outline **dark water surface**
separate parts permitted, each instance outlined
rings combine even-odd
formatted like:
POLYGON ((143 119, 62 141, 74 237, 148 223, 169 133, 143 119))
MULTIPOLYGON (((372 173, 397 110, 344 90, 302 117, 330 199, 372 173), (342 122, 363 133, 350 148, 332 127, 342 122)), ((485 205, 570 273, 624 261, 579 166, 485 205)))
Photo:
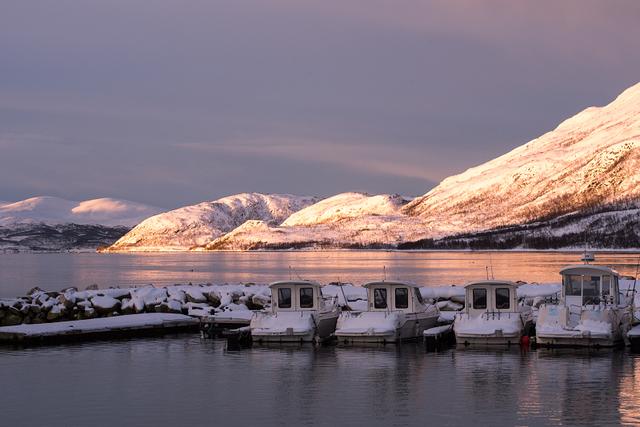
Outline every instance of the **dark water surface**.
MULTIPOLYGON (((362 425, 366 426, 491 425, 599 425, 640 424, 640 359, 626 350, 588 352, 575 350, 497 351, 448 350, 438 353, 426 353, 422 345, 410 344, 380 348, 305 347, 257 348, 229 352, 224 341, 203 340, 193 333, 168 337, 27 348, 0 347, 0 426, 191 426, 362 425)), ((267 282, 288 276, 291 265, 297 274, 324 282, 338 279, 357 283, 380 278, 385 265, 388 277, 409 280, 425 285, 452 284, 485 277, 485 266, 492 265, 496 277, 544 282, 558 282, 558 269, 580 257, 576 253, 400 252, 266 252, 258 253, 114 255, 82 254, 0 254, 0 296, 19 296, 35 285, 50 289, 98 283, 101 287, 139 283, 232 282, 248 281, 267 282)), ((600 254, 598 263, 613 265, 624 274, 635 274, 637 254, 600 254)))
POLYGON ((223 341, 202 340, 192 335, 170 337, 22 349, 0 349, 0 372, 3 392, 0 401, 1 425, 86 426, 155 426, 162 425, 193 426, 360 425, 369 426, 416 425, 595 425, 640 424, 640 359, 621 350, 592 352, 539 350, 530 352, 449 350, 439 353, 426 353, 421 345, 413 344, 382 348, 303 347, 255 348, 228 352, 223 341))
MULTIPOLYGON (((352 251, 303 252, 250 252, 135 254, 99 254, 91 253, 69 254, 0 254, 0 297, 12 297, 24 294, 35 285, 47 290, 59 290, 70 285, 82 289, 94 283, 102 287, 151 283, 158 285, 181 283, 224 283, 253 282, 264 283, 294 276, 317 280, 324 283, 339 280, 361 284, 367 281, 383 279, 385 272, 389 279, 402 279, 426 286, 457 284, 486 277, 486 270, 490 265, 496 278, 534 282, 560 282, 558 270, 567 264, 577 262, 582 254, 574 252, 432 252, 352 251)), ((635 275, 639 255, 628 253, 597 253, 597 263, 614 266, 623 274, 635 275)))

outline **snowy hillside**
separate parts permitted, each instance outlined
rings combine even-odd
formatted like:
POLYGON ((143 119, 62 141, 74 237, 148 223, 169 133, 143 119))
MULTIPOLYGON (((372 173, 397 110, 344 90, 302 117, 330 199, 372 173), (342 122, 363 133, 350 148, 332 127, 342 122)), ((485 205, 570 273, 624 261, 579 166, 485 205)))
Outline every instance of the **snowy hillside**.
POLYGON ((545 221, 514 225, 480 232, 459 234, 437 239, 426 239, 399 244, 400 249, 509 249, 582 249, 586 246, 591 249, 604 248, 627 249, 640 249, 640 203, 622 203, 617 205, 605 206, 567 214, 545 221))
POLYGON ((15 224, 42 223, 51 225, 58 224, 87 224, 109 226, 119 226, 132 227, 146 218, 159 213, 160 209, 146 205, 123 200, 104 198, 89 200, 78 202, 50 196, 40 196, 16 202, 0 202, 0 226, 11 226, 15 224))
POLYGON ((556 129, 500 157, 455 176, 450 177, 425 195, 415 200, 404 208, 405 214, 424 219, 429 237, 439 237, 466 232, 473 232, 556 217, 563 214, 620 201, 637 199, 640 194, 640 85, 635 84, 608 105, 600 108, 590 107, 560 124, 556 129))
POLYGON ((204 245, 250 220, 260 220, 278 224, 295 212, 316 202, 316 198, 287 195, 265 195, 257 193, 244 193, 181 208, 150 217, 138 225, 109 248, 109 252, 132 251, 184 251, 196 246, 204 245))
POLYGON ((391 247, 403 241, 415 240, 423 236, 422 220, 402 214, 401 209, 408 202, 399 195, 379 195, 373 196, 362 193, 344 193, 323 200, 298 212, 290 217, 279 226, 270 225, 261 221, 249 221, 231 232, 206 245, 205 249, 210 250, 288 249, 293 248, 336 248, 391 247))

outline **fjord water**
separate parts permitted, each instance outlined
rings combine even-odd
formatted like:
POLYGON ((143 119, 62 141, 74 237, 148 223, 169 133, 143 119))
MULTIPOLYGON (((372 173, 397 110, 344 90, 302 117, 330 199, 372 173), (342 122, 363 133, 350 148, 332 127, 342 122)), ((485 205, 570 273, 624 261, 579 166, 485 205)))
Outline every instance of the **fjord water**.
MULTIPOLYGON (((317 280, 323 283, 334 281, 352 282, 356 285, 385 278, 409 281, 425 286, 460 285, 467 281, 483 279, 492 274, 497 278, 544 283, 559 282, 559 270, 567 264, 579 262, 580 252, 443 252, 437 251, 417 252, 383 251, 282 251, 274 252, 156 253, 124 254, 68 253, 36 254, 0 254, 0 299, 23 295, 34 286, 47 290, 59 290, 73 285, 81 290, 92 283, 102 287, 152 284, 159 286, 181 283, 234 283, 245 282, 266 283, 291 277, 317 280)), ((639 257, 635 253, 597 253, 597 263, 612 266, 624 275, 634 275, 639 257)))
MULTIPOLYGON (((626 350, 579 351, 575 350, 471 350, 451 349, 438 353, 426 353, 421 344, 368 348, 336 347, 256 347, 232 352, 223 341, 201 339, 195 333, 163 337, 26 348, 0 347, 0 375, 3 393, 0 399, 0 425, 105 425, 266 426, 287 425, 611 425, 640 423, 640 359, 626 350)), ((579 259, 579 253, 399 252, 289 252, 139 255, 58 254, 0 254, 0 295, 5 297, 23 294, 34 285, 53 290, 72 285, 82 288, 93 282, 103 286, 143 283, 268 282, 293 274, 325 281, 340 280, 358 283, 383 277, 383 265, 388 278, 400 278, 426 285, 457 284, 487 276, 485 266, 492 266, 495 277, 543 282, 557 282, 559 267, 579 259)), ((597 254, 598 263, 613 265, 623 274, 635 274, 637 254, 597 254)))

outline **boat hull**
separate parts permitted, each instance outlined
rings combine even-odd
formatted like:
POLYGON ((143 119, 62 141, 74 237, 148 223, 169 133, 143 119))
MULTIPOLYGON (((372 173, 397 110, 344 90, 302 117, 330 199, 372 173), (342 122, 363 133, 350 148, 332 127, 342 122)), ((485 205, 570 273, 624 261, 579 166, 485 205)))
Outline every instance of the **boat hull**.
POLYGON ((544 347, 614 347, 623 345, 623 341, 622 337, 602 336, 603 337, 593 336, 562 336, 556 335, 552 336, 538 335, 536 338, 536 345, 544 347))
POLYGON ((251 328, 252 341, 260 343, 298 343, 323 342, 332 338, 335 330, 338 314, 337 312, 334 313, 317 315, 314 322, 307 327, 302 329, 293 327, 288 327, 285 323, 282 327, 267 329, 251 328))
POLYGON ((422 339, 424 330, 434 327, 437 323, 438 315, 409 318, 405 319, 400 326, 392 330, 378 331, 371 329, 364 329, 348 331, 336 331, 336 337, 339 344, 393 344, 413 340, 422 339))
POLYGON ((478 335, 474 334, 466 335, 456 335, 456 341, 457 345, 466 346, 502 346, 519 345, 523 335, 521 332, 517 334, 509 335, 501 335, 501 336, 493 334, 485 335, 478 335))

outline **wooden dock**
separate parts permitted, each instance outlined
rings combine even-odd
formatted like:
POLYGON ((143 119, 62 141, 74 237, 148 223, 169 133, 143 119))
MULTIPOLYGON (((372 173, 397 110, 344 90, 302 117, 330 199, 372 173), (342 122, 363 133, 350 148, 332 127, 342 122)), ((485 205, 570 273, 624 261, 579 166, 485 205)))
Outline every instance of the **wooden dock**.
POLYGON ((182 314, 162 313, 145 313, 83 320, 36 324, 24 324, 13 326, 0 327, 0 343, 54 343, 83 340, 119 338, 125 337, 158 335, 183 331, 198 331, 199 320, 182 314))

